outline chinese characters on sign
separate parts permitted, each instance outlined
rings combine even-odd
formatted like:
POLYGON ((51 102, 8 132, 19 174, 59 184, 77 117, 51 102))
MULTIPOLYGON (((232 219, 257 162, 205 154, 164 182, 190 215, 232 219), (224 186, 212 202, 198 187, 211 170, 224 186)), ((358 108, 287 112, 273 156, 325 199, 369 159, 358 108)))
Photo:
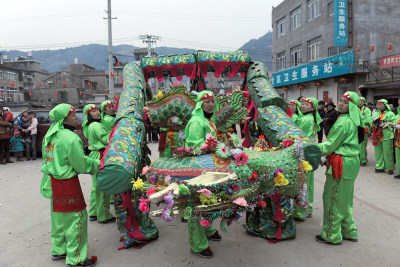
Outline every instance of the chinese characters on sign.
POLYGON ((343 53, 307 64, 282 71, 273 74, 272 81, 274 87, 277 87, 292 84, 304 82, 346 74, 354 72, 354 50, 343 53))
POLYGON ((347 34, 348 36, 347 30, 348 32, 347 21, 347 0, 334 0, 334 46, 342 46, 347 47, 348 45, 347 34))
POLYGON ((380 59, 380 68, 386 68, 400 66, 400 54, 392 56, 381 58, 380 59))

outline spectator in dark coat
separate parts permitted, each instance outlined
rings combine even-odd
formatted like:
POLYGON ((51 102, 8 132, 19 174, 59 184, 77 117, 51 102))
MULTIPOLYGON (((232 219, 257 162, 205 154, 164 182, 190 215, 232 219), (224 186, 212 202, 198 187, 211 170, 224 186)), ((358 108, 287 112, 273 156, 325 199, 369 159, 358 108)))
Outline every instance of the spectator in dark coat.
MULTIPOLYGON (((322 120, 324 120, 324 119, 326 115, 324 108, 325 108, 325 102, 323 101, 319 101, 317 110, 322 120)), ((320 131, 318 133, 318 143, 321 143, 323 138, 323 121, 320 124, 320 131)))
POLYGON ((329 102, 327 105, 328 112, 327 112, 325 117, 323 121, 324 121, 324 127, 326 137, 328 135, 330 130, 336 121, 338 116, 338 113, 335 108, 336 108, 335 104, 333 102, 329 102))

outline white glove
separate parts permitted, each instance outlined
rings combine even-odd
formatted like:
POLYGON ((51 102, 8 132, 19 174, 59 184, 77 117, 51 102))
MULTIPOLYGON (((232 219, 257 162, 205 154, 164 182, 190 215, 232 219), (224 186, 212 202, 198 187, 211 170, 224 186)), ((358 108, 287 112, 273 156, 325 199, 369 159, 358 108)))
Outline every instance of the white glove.
POLYGON ((327 161, 326 157, 321 157, 321 163, 320 164, 321 166, 329 164, 328 163, 328 159, 327 161))
POLYGON ((381 122, 379 125, 379 127, 383 128, 385 125, 385 123, 381 122))
POLYGON ((179 139, 185 140, 185 135, 183 131, 179 131, 178 134, 179 139))
POLYGON ((400 129, 400 124, 396 124, 398 125, 394 125, 395 130, 396 129, 400 129))
POLYGON ((376 121, 378 118, 375 114, 373 117, 373 121, 376 121))

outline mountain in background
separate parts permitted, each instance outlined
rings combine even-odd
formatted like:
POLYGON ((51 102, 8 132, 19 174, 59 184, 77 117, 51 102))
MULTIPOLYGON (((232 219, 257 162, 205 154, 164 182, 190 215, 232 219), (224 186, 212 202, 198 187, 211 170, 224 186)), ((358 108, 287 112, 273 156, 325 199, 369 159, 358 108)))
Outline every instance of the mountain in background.
POLYGON ((265 63, 268 69, 268 71, 272 71, 272 46, 273 32, 269 31, 271 32, 269 32, 263 36, 257 39, 253 39, 249 41, 241 47, 240 46, 239 50, 243 50, 249 52, 250 56, 253 61, 259 61, 265 63))
MULTIPOLYGON (((107 45, 93 44, 76 47, 54 50, 36 50, 32 51, 32 55, 33 59, 42 63, 41 68, 50 72, 55 72, 74 63, 74 59, 77 58, 79 63, 83 63, 94 67, 98 70, 108 70, 108 49, 107 45)), ((272 32, 269 32, 258 39, 253 39, 242 46, 239 50, 243 50, 249 52, 250 56, 253 61, 260 61, 266 63, 269 70, 272 70, 272 58, 271 54, 272 36, 272 32)), ((133 52, 137 47, 130 45, 120 45, 116 46, 113 46, 113 54, 116 55, 120 62, 130 62, 134 60, 133 52)), ((164 46, 155 48, 155 52, 159 55, 171 55, 188 53, 192 53, 196 51, 195 49, 179 48, 167 47, 164 46)), ((0 51, 3 55, 7 55, 9 60, 13 60, 21 56, 27 57, 29 53, 16 50, 12 50, 8 51, 0 51)))

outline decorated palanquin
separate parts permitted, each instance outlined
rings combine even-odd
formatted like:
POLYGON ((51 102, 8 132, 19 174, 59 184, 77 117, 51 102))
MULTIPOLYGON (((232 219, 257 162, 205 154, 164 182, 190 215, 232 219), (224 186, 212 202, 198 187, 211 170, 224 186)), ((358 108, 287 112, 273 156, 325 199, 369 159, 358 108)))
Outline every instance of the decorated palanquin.
POLYGON ((98 185, 101 190, 110 194, 116 194, 115 203, 118 227, 125 247, 143 244, 147 241, 158 237, 158 233, 149 215, 160 215, 167 221, 171 221, 174 215, 179 213, 186 218, 193 216, 201 219, 201 224, 207 226, 216 218, 221 218, 221 229, 226 230, 226 225, 241 217, 241 212, 253 210, 265 200, 276 195, 294 198, 299 205, 307 205, 306 171, 317 169, 321 154, 318 146, 297 127, 286 113, 287 107, 285 102, 274 89, 269 81, 265 64, 258 62, 252 62, 247 52, 210 52, 200 51, 194 54, 167 56, 145 57, 139 62, 127 64, 124 69, 124 88, 119 101, 119 107, 111 139, 102 162, 102 167, 98 175, 98 185), (173 158, 163 158, 150 162, 148 155, 149 150, 145 141, 144 109, 146 105, 151 123, 158 127, 170 127, 171 118, 176 117, 184 127, 191 118, 191 113, 195 106, 196 91, 207 89, 204 79, 208 73, 213 73, 217 77, 224 75, 231 77, 238 74, 244 79, 241 88, 233 91, 231 97, 215 96, 216 110, 215 116, 217 131, 228 138, 218 140, 210 135, 201 147, 187 148, 183 146, 175 149, 173 158), (235 138, 229 138, 229 128, 249 114, 245 104, 252 100, 258 109, 257 123, 264 133, 254 146, 249 148, 242 148, 235 138), (149 102, 146 98, 145 89, 150 77, 161 81, 165 78, 176 77, 179 81, 184 75, 190 78, 192 86, 189 90, 182 86, 161 94, 149 102), (165 204, 163 209, 149 212, 149 203, 165 204))

